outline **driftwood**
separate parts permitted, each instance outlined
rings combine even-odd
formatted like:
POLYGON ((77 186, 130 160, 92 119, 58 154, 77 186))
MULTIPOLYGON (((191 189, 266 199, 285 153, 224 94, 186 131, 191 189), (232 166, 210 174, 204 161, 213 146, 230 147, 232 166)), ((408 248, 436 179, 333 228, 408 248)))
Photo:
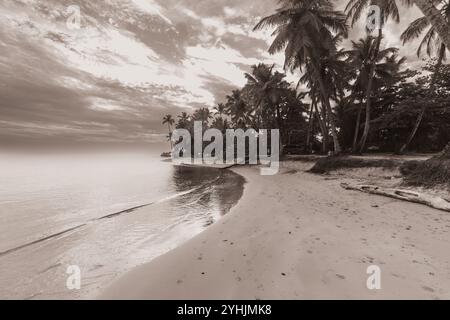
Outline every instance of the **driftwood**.
POLYGON ((408 190, 402 190, 389 188, 385 188, 377 186, 371 185, 352 185, 345 183, 341 183, 341 187, 347 190, 354 190, 372 194, 380 195, 402 200, 426 205, 437 209, 445 211, 450 212, 450 202, 443 198, 423 193, 415 192, 408 190))

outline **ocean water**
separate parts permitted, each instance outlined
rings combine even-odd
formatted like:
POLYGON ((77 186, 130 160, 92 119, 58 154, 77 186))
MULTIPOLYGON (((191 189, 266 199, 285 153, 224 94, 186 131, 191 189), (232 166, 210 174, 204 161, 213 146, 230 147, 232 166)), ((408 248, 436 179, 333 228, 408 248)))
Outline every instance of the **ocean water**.
POLYGON ((230 171, 209 169, 192 169, 175 167, 161 159, 158 151, 117 151, 35 154, 0 152, 0 299, 66 299, 93 298, 103 289, 125 272, 174 248, 194 236, 219 219, 239 200, 243 191, 244 179, 230 171), (66 284, 68 277, 67 270, 69 266, 79 266, 81 273, 81 289, 69 290, 66 284))

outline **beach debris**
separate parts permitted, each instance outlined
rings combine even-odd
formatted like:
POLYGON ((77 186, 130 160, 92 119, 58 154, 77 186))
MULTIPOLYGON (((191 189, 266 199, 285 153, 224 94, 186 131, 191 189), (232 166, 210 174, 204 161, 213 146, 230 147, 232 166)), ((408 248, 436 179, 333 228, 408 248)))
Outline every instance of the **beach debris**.
POLYGON ((386 188, 373 185, 353 185, 346 183, 341 183, 341 187, 347 190, 352 190, 359 191, 367 193, 385 196, 401 200, 417 203, 426 205, 436 209, 442 210, 450 213, 450 202, 440 197, 431 195, 424 193, 420 192, 416 192, 409 190, 403 190, 390 188, 386 188))

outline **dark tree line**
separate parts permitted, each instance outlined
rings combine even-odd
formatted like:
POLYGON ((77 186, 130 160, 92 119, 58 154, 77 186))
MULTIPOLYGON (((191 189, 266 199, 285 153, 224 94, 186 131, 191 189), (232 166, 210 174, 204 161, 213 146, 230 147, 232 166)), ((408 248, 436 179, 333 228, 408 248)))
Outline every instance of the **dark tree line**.
MULTIPOLYGON (((429 152, 442 150, 450 140, 450 65, 446 64, 447 41, 442 36, 442 20, 450 26, 450 6, 448 0, 435 1, 433 6, 441 17, 431 19, 425 11, 424 16, 412 22, 400 37, 405 43, 419 37, 423 37, 417 52, 419 57, 424 51, 430 57, 422 70, 406 69, 406 59, 398 55, 399 48, 383 46, 383 27, 388 19, 400 20, 398 1, 392 0, 375 1, 363 0, 350 0, 345 12, 336 10, 331 0, 280 0, 280 6, 274 14, 264 18, 255 26, 255 30, 268 28, 274 31, 274 40, 268 51, 272 54, 283 51, 285 58, 284 69, 300 76, 297 84, 287 83, 285 74, 275 70, 273 65, 260 64, 251 67, 252 71, 245 75, 247 83, 243 88, 234 90, 212 111, 205 107, 197 110, 192 114, 183 113, 177 117, 176 128, 193 129, 193 121, 202 121, 204 128, 211 127, 224 131, 228 129, 280 129, 280 138, 286 152, 319 153, 359 153, 369 151, 377 151, 401 153, 408 151, 429 152), (345 48, 342 43, 349 30, 362 16, 365 9, 372 4, 380 5, 382 16, 381 27, 375 36, 368 34, 364 38, 351 41, 351 45, 345 48)), ((171 132, 173 118, 168 115, 165 119, 171 132)), ((403 0, 407 5, 419 4, 415 1, 403 0)))

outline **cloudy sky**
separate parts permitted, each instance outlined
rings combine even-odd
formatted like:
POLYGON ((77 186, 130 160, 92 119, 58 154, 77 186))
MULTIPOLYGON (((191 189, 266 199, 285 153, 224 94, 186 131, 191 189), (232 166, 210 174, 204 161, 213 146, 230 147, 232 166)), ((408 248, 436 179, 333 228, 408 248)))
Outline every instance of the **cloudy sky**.
MULTIPOLYGON (((249 66, 261 62, 282 64, 282 55, 270 56, 266 52, 271 39, 270 32, 253 32, 252 28, 260 18, 273 12, 277 6, 277 0, 26 0, 1 0, 0 8, 0 144, 25 141, 63 141, 136 142, 162 140, 161 134, 165 129, 161 124, 161 117, 167 113, 174 114, 205 106, 212 107, 234 88, 245 84, 243 73, 249 71, 249 66), (81 29, 68 28, 67 21, 73 12, 68 9, 72 4, 80 7, 81 29)), ((419 14, 417 9, 402 10, 402 23, 398 25, 390 23, 385 30, 387 44, 400 45, 399 36, 404 27, 419 14)), ((407 56, 410 65, 418 64, 413 44, 402 49, 401 53, 407 56)), ((350 35, 356 40, 361 30, 357 27, 350 35)), ((345 1, 339 0, 337 6, 342 7, 345 1)), ((289 79, 294 81, 298 76, 290 75, 289 79)))

